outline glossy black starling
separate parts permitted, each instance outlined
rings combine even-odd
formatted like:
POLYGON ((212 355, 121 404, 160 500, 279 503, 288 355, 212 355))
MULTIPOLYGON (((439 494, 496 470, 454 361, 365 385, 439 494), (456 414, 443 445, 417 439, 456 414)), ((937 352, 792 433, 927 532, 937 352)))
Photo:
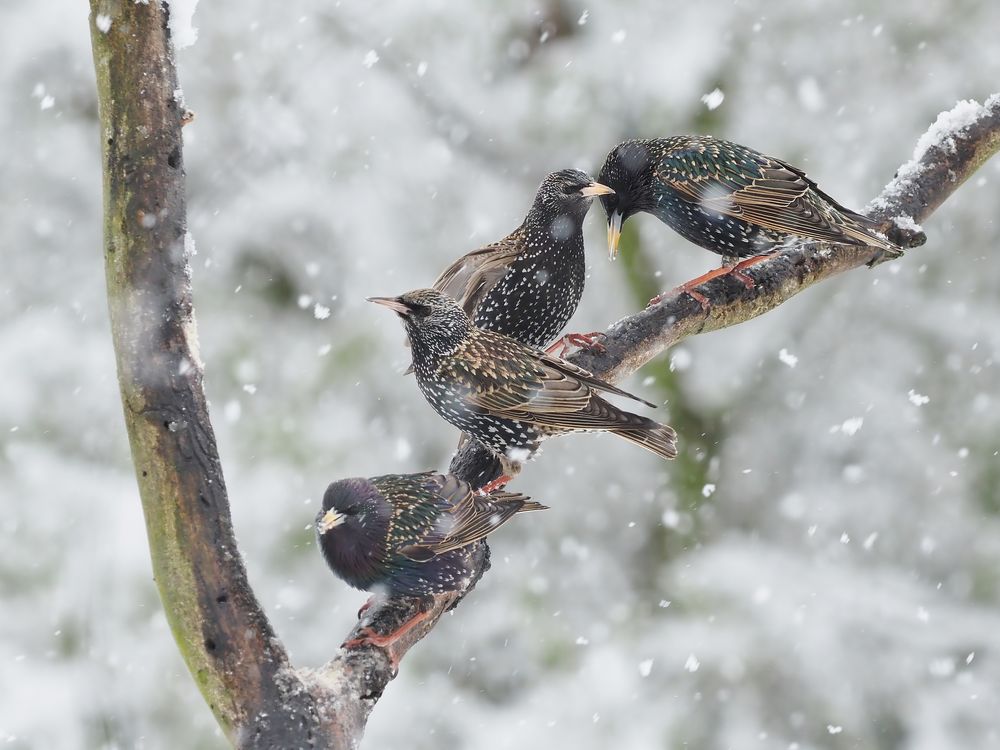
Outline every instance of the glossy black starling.
MULTIPOLYGON (((723 257, 727 266, 746 267, 751 261, 737 264, 737 259, 765 255, 798 238, 845 244, 870 246, 893 258, 901 254, 901 248, 878 234, 875 222, 842 206, 818 188, 799 168, 741 145, 707 136, 677 136, 666 138, 627 141, 615 147, 607 157, 598 179, 615 191, 600 198, 608 217, 608 244, 611 257, 615 258, 622 223, 632 214, 648 211, 688 240, 723 257)), ((696 281, 707 281, 711 273, 696 281)))
POLYGON ((315 522, 319 546, 328 565, 339 577, 355 588, 400 596, 422 596, 461 590, 474 573, 471 545, 479 541, 519 512, 546 508, 520 494, 503 492, 481 495, 455 476, 429 473, 345 479, 329 484, 315 522))
POLYGON ((550 436, 577 431, 607 431, 631 441, 664 458, 676 457, 676 435, 672 428, 617 408, 597 394, 601 391, 646 402, 596 378, 587 371, 495 332, 477 329, 456 301, 434 289, 421 289, 391 298, 369 298, 395 311, 403 320, 412 348, 414 368, 420 390, 439 415, 494 452, 504 464, 506 478, 550 436))
MULTIPOLYGON (((585 282, 585 259, 582 226, 593 197, 610 194, 611 190, 581 171, 569 169, 550 173, 542 182, 524 222, 506 237, 492 244, 467 254, 445 269, 433 284, 434 288, 456 299, 477 327, 503 334, 531 347, 544 348, 553 342, 574 314, 582 296, 585 282)), ((571 344, 587 343, 588 334, 575 334, 571 344)))

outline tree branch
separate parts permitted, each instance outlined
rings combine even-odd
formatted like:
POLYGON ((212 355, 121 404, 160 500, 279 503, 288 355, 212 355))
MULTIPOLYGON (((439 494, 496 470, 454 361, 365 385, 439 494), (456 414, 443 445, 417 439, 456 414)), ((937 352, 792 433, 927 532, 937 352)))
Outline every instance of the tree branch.
MULTIPOLYGON (((672 294, 652 306, 608 328, 604 353, 581 351, 568 359, 613 383, 638 370, 643 364, 688 336, 732 326, 766 313, 810 286, 838 274, 871 263, 883 262, 873 248, 811 243, 781 253, 744 271, 756 281, 753 289, 747 289, 741 282, 728 276, 719 277, 697 288, 711 302, 708 313, 688 294, 672 294)), ((993 94, 984 105, 965 101, 940 116, 918 143, 913 160, 904 165, 872 203, 867 215, 879 221, 884 232, 904 245, 917 239, 907 225, 925 221, 960 185, 1000 149, 1000 94, 993 94)))
POLYGON ((251 591, 233 533, 224 479, 204 394, 191 293, 186 232, 180 98, 167 22, 168 4, 91 0, 91 33, 97 79, 104 172, 104 250, 110 317, 126 424, 146 522, 154 575, 170 626, 185 661, 222 728, 231 739, 249 747, 276 731, 290 738, 308 735, 303 729, 316 724, 315 698, 288 681, 288 658, 251 591))
MULTIPOLYGON (((318 669, 294 669, 250 588, 234 537, 223 475, 203 389, 203 369, 198 354, 187 247, 179 92, 168 28, 168 3, 91 0, 91 33, 98 87, 104 171, 104 247, 110 316, 125 417, 147 528, 154 574, 171 629, 188 666, 225 733, 236 746, 248 748, 298 747, 357 748, 369 715, 405 653, 472 589, 426 599, 402 598, 374 604, 360 618, 348 640, 368 629, 387 633, 418 613, 425 618, 390 647, 359 646, 340 649, 332 661, 318 669)), ((707 314, 687 296, 674 296, 610 328, 604 354, 579 353, 574 360, 607 379, 620 379, 685 336, 742 322, 770 309, 817 281, 873 260, 869 249, 809 247, 785 253, 753 268, 757 286, 751 291, 723 277, 700 288, 713 304, 707 314)), ((965 127, 951 133, 942 119, 931 132, 948 137, 924 148, 884 191, 873 213, 889 228, 892 217, 905 215, 921 222, 1000 146, 1000 97, 995 96, 983 107, 964 105, 965 127)), ((452 462, 458 474, 481 485, 492 469, 475 456, 459 456, 452 462)), ((480 545, 479 575, 490 567, 486 543, 480 545)))

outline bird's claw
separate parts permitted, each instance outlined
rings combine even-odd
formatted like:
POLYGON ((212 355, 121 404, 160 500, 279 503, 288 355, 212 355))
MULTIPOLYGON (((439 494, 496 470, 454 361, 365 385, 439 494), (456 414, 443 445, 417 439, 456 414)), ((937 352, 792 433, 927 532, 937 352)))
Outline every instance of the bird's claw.
POLYGON ((647 305, 648 308, 660 303, 664 299, 681 294, 686 294, 698 302, 706 314, 711 310, 711 301, 704 295, 692 288, 688 288, 685 284, 667 292, 662 293, 652 298, 647 305))
POLYGON ((389 660, 394 675, 398 670, 398 666, 401 656, 392 646, 403 636, 421 622, 429 617, 429 612, 421 610, 415 614, 389 633, 380 633, 370 626, 361 626, 357 630, 358 635, 343 642, 340 647, 345 650, 354 650, 368 646, 384 650, 389 660))
POLYGON ((588 350, 602 355, 607 349, 600 343, 598 339, 606 337, 606 333, 601 330, 588 333, 570 333, 563 336, 545 350, 547 354, 562 358, 573 348, 588 350))

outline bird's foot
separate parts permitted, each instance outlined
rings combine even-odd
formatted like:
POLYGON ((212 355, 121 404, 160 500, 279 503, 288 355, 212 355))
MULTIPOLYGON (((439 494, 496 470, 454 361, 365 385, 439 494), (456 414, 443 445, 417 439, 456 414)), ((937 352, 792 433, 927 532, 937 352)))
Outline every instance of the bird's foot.
POLYGON ((393 675, 398 674, 399 661, 403 655, 392 647, 397 641, 421 622, 429 618, 429 613, 425 611, 419 611, 389 633, 378 632, 370 626, 363 626, 356 631, 359 635, 342 643, 341 648, 349 650, 370 646, 383 650, 388 658, 393 675))
POLYGON ((669 291, 660 294, 650 300, 647 307, 657 304, 666 298, 682 294, 686 294, 699 302, 704 312, 708 313, 711 307, 711 303, 707 297, 694 289, 711 280, 725 275, 731 272, 732 268, 723 266, 712 270, 669 291))
POLYGON ((770 258, 770 254, 754 256, 741 261, 730 267, 728 273, 743 283, 746 289, 751 289, 755 288, 756 284, 755 280, 751 277, 743 272, 743 270, 762 262, 770 258))
POLYGON ((651 300, 648 306, 656 304, 666 297, 683 293, 689 295, 698 302, 706 313, 711 309, 711 302, 705 295, 697 291, 696 288, 714 279, 730 275, 743 284, 746 289, 753 289, 756 285, 756 281, 743 270, 768 259, 771 254, 754 256, 738 262, 732 265, 726 265, 708 272, 677 287, 669 292, 659 295, 651 300))
POLYGON ((607 334, 601 330, 588 333, 570 333, 563 336, 545 350, 547 354, 562 358, 574 347, 592 351, 600 354, 607 351, 599 339, 604 338, 607 334))
POLYGON ((479 490, 480 493, 485 495, 502 488, 514 478, 507 475, 502 475, 482 486, 479 490))

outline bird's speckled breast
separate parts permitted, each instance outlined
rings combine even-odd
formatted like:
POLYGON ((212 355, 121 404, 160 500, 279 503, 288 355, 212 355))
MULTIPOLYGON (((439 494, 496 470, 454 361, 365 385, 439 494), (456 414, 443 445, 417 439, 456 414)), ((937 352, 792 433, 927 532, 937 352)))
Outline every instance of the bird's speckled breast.
POLYGON ((509 336, 527 345, 542 348, 550 344, 565 327, 576 310, 583 293, 586 270, 582 237, 578 231, 568 240, 546 248, 540 237, 528 236, 528 248, 510 267, 505 275, 488 294, 478 308, 473 319, 475 326, 509 336))

